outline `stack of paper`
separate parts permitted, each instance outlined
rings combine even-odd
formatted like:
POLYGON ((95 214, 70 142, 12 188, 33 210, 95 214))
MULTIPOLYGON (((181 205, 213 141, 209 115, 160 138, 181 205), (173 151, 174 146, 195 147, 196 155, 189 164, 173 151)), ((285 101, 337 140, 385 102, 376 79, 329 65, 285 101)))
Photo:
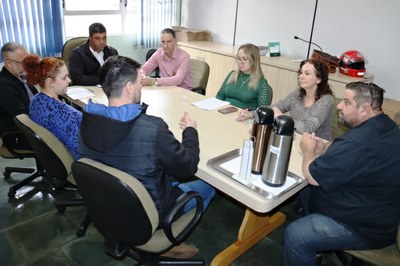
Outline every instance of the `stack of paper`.
POLYGON ((230 104, 229 102, 220 100, 214 97, 212 98, 205 99, 197 102, 191 103, 194 105, 200 108, 208 110, 213 110, 223 106, 225 106, 230 104))
POLYGON ((71 99, 75 100, 80 99, 89 98, 94 96, 94 94, 90 89, 82 87, 71 87, 67 89, 67 94, 71 99))

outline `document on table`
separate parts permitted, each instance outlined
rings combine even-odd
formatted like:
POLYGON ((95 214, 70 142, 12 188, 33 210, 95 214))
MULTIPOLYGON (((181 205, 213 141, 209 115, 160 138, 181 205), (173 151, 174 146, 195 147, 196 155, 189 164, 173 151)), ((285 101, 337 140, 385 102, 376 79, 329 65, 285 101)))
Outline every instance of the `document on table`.
POLYGON ((66 94, 72 99, 75 100, 87 98, 93 97, 94 95, 93 91, 90 90, 90 89, 83 87, 69 87, 66 94))
POLYGON ((213 110, 223 106, 229 105, 230 104, 229 102, 220 100, 214 97, 206 99, 197 102, 193 102, 192 104, 200 108, 208 110, 213 110))

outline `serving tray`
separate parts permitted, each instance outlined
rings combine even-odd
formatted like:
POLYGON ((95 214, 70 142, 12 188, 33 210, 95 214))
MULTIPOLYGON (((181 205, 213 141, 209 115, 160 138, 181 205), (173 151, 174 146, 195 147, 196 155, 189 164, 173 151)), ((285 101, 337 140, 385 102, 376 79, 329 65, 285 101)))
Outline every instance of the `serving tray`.
POLYGON ((240 162, 241 158, 240 149, 236 149, 210 159, 207 161, 207 165, 214 170, 222 174, 227 177, 232 179, 246 187, 248 189, 268 199, 275 199, 283 195, 302 183, 303 179, 289 171, 287 177, 285 184, 279 187, 270 186, 264 183, 261 179, 261 175, 250 175, 252 176, 250 180, 246 180, 238 176, 238 171, 237 167, 239 163, 239 169, 240 167, 240 162))

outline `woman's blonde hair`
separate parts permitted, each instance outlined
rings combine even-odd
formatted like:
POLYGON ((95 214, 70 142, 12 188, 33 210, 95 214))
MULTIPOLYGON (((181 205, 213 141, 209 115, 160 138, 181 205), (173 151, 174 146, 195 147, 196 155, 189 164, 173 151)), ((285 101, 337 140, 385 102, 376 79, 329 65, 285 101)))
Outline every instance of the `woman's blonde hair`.
MULTIPOLYGON (((244 44, 239 47, 238 51, 242 50, 249 61, 250 65, 250 73, 249 82, 248 84, 249 88, 255 89, 257 85, 262 78, 264 78, 264 75, 261 68, 260 61, 260 52, 258 47, 253 44, 249 43, 245 44, 244 44)), ((241 72, 239 68, 239 66, 233 73, 230 78, 228 82, 229 83, 236 83, 239 76, 241 72)))

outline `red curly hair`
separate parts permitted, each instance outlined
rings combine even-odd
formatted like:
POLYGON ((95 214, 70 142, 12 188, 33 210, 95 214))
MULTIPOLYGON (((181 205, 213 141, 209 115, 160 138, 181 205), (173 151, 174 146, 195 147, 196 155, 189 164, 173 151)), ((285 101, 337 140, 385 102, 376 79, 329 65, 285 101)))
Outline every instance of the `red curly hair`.
POLYGON ((61 67, 65 65, 64 61, 60 59, 52 57, 46 57, 41 60, 39 56, 35 54, 32 54, 25 57, 22 63, 23 68, 25 69, 27 73, 26 77, 27 83, 31 86, 39 85, 41 87, 45 87, 45 82, 47 78, 55 79, 61 67))

